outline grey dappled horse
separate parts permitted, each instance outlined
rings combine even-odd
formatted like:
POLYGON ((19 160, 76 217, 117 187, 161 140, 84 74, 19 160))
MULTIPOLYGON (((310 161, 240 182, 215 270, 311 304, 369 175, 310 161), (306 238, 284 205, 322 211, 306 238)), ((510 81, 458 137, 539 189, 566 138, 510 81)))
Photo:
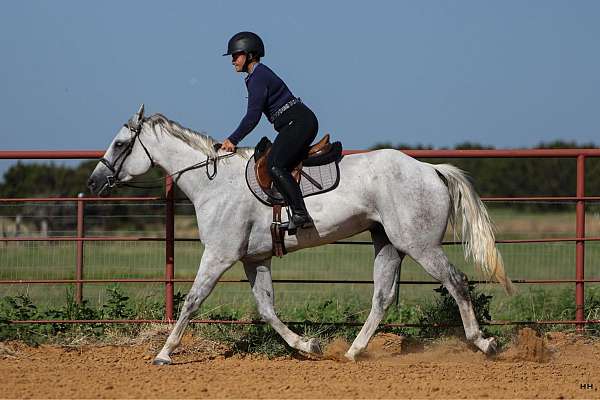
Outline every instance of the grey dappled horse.
MULTIPOLYGON (((485 207, 471 185, 460 170, 450 165, 434 165, 418 161, 396 150, 379 150, 344 157, 340 162, 340 184, 334 191, 306 198, 306 204, 315 222, 314 228, 299 231, 297 236, 286 237, 285 246, 290 251, 322 245, 352 236, 367 230, 371 232, 375 253, 373 278, 374 288, 371 311, 364 325, 345 356, 352 361, 366 347, 394 296, 397 271, 405 255, 409 255, 447 288, 458 304, 467 339, 488 355, 496 350, 495 338, 484 338, 477 322, 469 295, 466 275, 451 264, 442 249, 441 243, 449 219, 453 224, 460 215, 462 222, 462 236, 465 252, 490 278, 500 282, 509 293, 513 287, 505 273, 501 257, 495 246, 494 231, 485 207)), ((292 348, 309 353, 321 353, 318 340, 303 338, 291 331, 276 315, 271 272, 272 242, 270 232, 272 209, 258 202, 247 187, 244 174, 247 161, 254 149, 241 148, 233 155, 215 149, 215 141, 210 137, 185 128, 159 114, 144 118, 143 107, 120 129, 101 161, 94 170, 88 183, 91 191, 96 194, 106 191, 119 182, 125 182, 144 173, 155 164, 176 177, 178 185, 195 207, 200 238, 205 247, 195 280, 186 298, 177 321, 164 346, 154 360, 154 364, 171 364, 170 354, 179 344, 184 330, 193 314, 212 291, 222 274, 238 260, 242 262, 261 316, 292 348), (202 167, 178 174, 192 165, 203 166, 210 161, 218 163, 218 172, 214 176, 202 167)))

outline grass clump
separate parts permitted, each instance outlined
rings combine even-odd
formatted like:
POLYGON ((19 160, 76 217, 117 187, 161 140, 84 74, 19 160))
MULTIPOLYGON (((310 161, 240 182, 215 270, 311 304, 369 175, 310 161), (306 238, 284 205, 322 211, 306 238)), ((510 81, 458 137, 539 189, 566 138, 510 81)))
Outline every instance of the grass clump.
POLYGON ((42 320, 99 319, 99 312, 89 307, 87 300, 77 305, 72 295, 72 291, 68 291, 66 305, 57 309, 39 309, 25 293, 12 297, 8 296, 0 299, 0 340, 21 340, 30 345, 36 345, 68 333, 82 335, 100 335, 102 330, 100 324, 69 324, 60 322, 49 324, 14 324, 9 322, 13 320, 42 320))

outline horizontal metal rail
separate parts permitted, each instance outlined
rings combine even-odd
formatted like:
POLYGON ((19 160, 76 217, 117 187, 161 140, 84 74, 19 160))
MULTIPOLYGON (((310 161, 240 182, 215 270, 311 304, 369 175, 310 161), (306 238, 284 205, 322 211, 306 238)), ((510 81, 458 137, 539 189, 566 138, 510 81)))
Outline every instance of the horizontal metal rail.
MULTIPOLYGON (((36 279, 28 280, 24 279, 0 280, 0 284, 95 284, 118 283, 190 283, 194 282, 194 278, 175 278, 171 280, 154 278, 113 278, 109 279, 36 279)), ((273 279, 272 283, 295 284, 373 284, 373 280, 345 280, 311 279, 273 279)), ((572 283, 600 283, 600 278, 588 278, 583 280, 571 279, 511 279, 512 283, 523 284, 549 284, 572 283)), ((441 284, 440 282, 428 280, 400 280, 398 284, 441 284)), ((247 279, 239 278, 241 279, 227 279, 219 280, 218 283, 249 283, 247 279)), ((496 282, 481 280, 470 280, 469 283, 476 284, 496 284, 496 282)))
MULTIPOLYGON (((109 197, 87 197, 40 197, 18 198, 0 198, 0 203, 16 203, 25 202, 29 203, 36 202, 79 202, 77 201, 92 202, 129 201, 150 201, 165 202, 165 197, 151 196, 109 197)), ((531 196, 527 197, 480 197, 483 202, 554 202, 561 201, 565 202, 588 201, 600 201, 600 196, 531 196)), ((186 205, 193 206, 188 201, 186 205)), ((187 199, 179 199, 182 202, 187 199)))
POLYGON ((99 202, 122 201, 165 201, 164 197, 145 197, 136 196, 132 197, 45 197, 35 198, 37 197, 29 198, 4 198, 0 199, 0 203, 14 203, 25 202, 29 203, 42 202, 77 202, 81 201, 86 202, 99 202))
MULTIPOLYGON (((580 156, 589 157, 600 157, 600 149, 481 149, 459 150, 423 150, 401 149, 402 152, 412 157, 419 158, 575 158, 580 156)), ((105 151, 97 150, 73 150, 67 151, 57 150, 11 151, 0 151, 0 159, 99 159, 104 155, 105 151)), ((365 153, 372 150, 344 150, 342 155, 347 155, 365 153)))
MULTIPOLYGON (((0 321, 0 323, 20 325, 35 324, 143 324, 172 324, 174 321, 161 320, 157 319, 135 319, 127 320, 105 319, 96 320, 92 319, 84 320, 16 320, 0 321)), ((493 320, 492 321, 482 322, 479 325, 496 326, 519 325, 547 325, 600 324, 600 320, 586 320, 582 321, 574 320, 547 320, 515 321, 493 320)), ((261 320, 227 320, 195 319, 188 323, 199 324, 245 325, 263 325, 267 323, 261 320)), ((426 324, 404 323, 384 323, 379 325, 379 328, 413 328, 436 327, 440 328, 451 327, 462 327, 462 324, 426 324)), ((364 322, 357 322, 297 321, 283 321, 287 325, 318 325, 341 326, 362 326, 364 322)))
MULTIPOLYGON (((419 150, 401 149, 402 152, 414 158, 575 158, 580 156, 587 157, 600 157, 600 149, 500 149, 483 149, 461 150, 419 150)), ((357 154, 368 152, 370 150, 347 150, 343 152, 344 155, 357 154)))
MULTIPOLYGON (((164 241, 167 239, 163 237, 121 236, 112 236, 108 237, 100 236, 95 237, 91 236, 80 237, 70 236, 46 237, 39 237, 10 237, 0 238, 0 242, 13 242, 46 241, 51 242, 55 241, 62 242, 77 242, 81 241, 100 242, 125 241, 164 241)), ((496 240, 495 244, 516 244, 539 243, 574 242, 583 241, 600 241, 600 237, 569 237, 565 238, 545 238, 523 239, 514 239, 496 240)), ((369 241, 337 241, 329 244, 344 245, 374 245, 369 241)), ((179 242, 200 242, 200 238, 175 238, 174 241, 179 242)), ((462 245, 461 241, 444 241, 441 245, 462 245)))
POLYGON ((54 150, 16 150, 14 151, 11 150, 7 151, 0 151, 0 159, 98 159, 104 156, 104 151, 82 150, 69 150, 65 151, 61 150, 58 151, 54 150))

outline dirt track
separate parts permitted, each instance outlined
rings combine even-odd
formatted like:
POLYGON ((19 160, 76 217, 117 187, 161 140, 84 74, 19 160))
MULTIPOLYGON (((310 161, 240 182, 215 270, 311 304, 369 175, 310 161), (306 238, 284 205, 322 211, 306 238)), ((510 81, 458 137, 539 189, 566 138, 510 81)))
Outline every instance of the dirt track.
POLYGON ((390 335, 381 335, 375 338, 364 359, 355 363, 343 362, 340 357, 347 344, 335 341, 327 348, 326 359, 284 358, 271 360, 252 356, 228 356, 224 349, 210 342, 188 338, 174 357, 175 364, 167 367, 157 367, 150 364, 156 345, 149 343, 127 346, 89 346, 70 348, 43 346, 34 349, 14 342, 0 346, 0 397, 15 398, 167 398, 404 398, 600 398, 600 343, 561 334, 548 335, 543 342, 526 331, 519 342, 493 359, 488 359, 457 340, 450 340, 426 347, 403 343, 401 338, 390 335), (582 384, 594 387, 581 389, 582 384))

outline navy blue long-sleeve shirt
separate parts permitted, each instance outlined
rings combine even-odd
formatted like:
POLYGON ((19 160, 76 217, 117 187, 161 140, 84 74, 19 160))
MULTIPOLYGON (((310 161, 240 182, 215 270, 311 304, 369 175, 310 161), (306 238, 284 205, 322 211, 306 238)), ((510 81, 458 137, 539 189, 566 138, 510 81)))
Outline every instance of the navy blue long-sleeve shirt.
POLYGON ((258 63, 250 74, 245 78, 248 94, 248 105, 246 114, 235 131, 228 138, 235 146, 255 128, 260 119, 263 112, 270 121, 271 115, 288 102, 295 98, 286 85, 272 70, 262 63, 258 63))

